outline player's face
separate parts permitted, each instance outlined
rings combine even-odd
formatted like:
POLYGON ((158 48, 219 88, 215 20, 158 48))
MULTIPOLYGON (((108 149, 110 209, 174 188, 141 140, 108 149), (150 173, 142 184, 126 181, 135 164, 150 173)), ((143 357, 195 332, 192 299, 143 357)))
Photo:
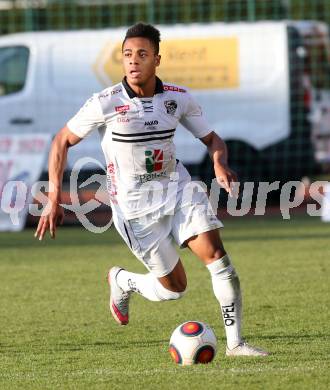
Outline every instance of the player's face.
POLYGON ((125 41, 123 48, 123 64, 126 77, 129 84, 138 86, 142 86, 148 82, 151 78, 155 77, 156 68, 160 63, 160 56, 155 54, 155 49, 151 42, 145 38, 135 37, 137 38, 130 38, 125 41))

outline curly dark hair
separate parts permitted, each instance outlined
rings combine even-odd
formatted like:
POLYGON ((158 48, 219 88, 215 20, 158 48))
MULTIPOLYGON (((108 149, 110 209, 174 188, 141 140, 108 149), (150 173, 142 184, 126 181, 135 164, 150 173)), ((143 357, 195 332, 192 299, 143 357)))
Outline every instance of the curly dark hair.
POLYGON ((160 34, 159 30, 150 24, 146 24, 142 22, 139 22, 129 28, 126 33, 122 46, 123 48, 125 41, 129 38, 140 37, 148 39, 153 45, 155 49, 155 54, 158 55, 159 53, 160 34))

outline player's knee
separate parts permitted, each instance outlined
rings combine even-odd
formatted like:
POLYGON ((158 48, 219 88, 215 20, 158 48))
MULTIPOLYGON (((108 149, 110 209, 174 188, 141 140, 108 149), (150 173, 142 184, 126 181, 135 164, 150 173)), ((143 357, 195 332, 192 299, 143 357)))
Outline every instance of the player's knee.
POLYGON ((225 256, 226 256, 226 252, 223 246, 219 246, 219 247, 213 249, 210 253, 207 260, 208 260, 208 263, 210 263, 222 258, 225 256))
POLYGON ((180 260, 174 268, 169 274, 159 279, 159 281, 164 288, 170 291, 177 293, 182 293, 186 290, 187 284, 187 280, 185 270, 180 260))

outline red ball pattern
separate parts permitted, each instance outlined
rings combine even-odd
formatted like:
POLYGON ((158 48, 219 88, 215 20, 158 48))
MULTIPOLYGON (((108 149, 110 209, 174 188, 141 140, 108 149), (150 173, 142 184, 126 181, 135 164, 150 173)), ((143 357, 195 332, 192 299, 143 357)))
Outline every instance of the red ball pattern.
POLYGON ((182 363, 182 359, 180 354, 178 350, 176 349, 174 345, 170 345, 169 350, 170 354, 172 358, 177 364, 181 364, 182 363))
POLYGON ((180 329, 183 334, 191 337, 196 336, 202 333, 203 331, 203 325, 198 322, 194 321, 190 321, 182 325, 180 329))
POLYGON ((208 345, 206 346, 204 346, 198 350, 195 356, 194 361, 196 363, 201 363, 203 364, 210 363, 213 359, 215 355, 215 352, 213 347, 208 345))

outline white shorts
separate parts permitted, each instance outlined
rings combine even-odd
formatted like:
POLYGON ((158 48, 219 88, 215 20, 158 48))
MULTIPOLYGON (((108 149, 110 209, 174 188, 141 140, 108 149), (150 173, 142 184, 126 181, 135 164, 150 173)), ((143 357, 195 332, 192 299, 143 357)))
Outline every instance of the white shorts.
POLYGON ((203 192, 199 192, 195 198, 193 203, 185 204, 180 200, 171 214, 163 214, 162 209, 156 211, 139 218, 126 220, 114 213, 113 218, 116 229, 130 248, 133 253, 146 267, 151 272, 158 278, 169 274, 173 269, 179 260, 179 256, 175 248, 175 243, 184 248, 186 240, 201 233, 223 227, 223 225, 218 219, 209 206, 209 201, 207 195, 203 192))

